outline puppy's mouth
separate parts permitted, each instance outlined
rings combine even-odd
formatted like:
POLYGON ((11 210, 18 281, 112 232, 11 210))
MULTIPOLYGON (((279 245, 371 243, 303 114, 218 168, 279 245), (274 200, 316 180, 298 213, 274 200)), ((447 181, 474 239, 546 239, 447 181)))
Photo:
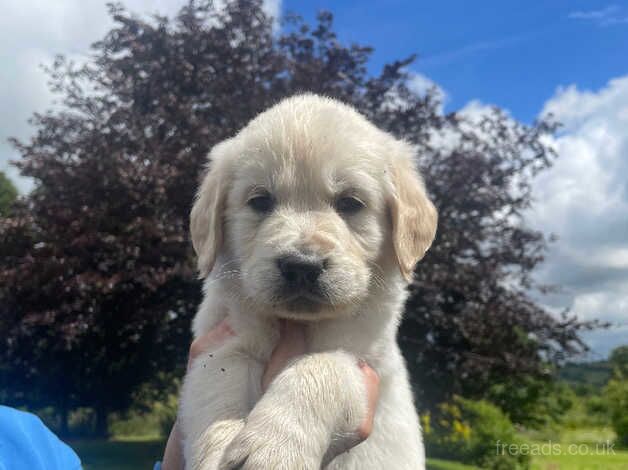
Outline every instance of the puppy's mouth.
POLYGON ((311 315, 319 312, 330 305, 327 299, 322 293, 307 291, 300 291, 290 293, 282 292, 278 299, 278 307, 283 310, 291 316, 311 315))
POLYGON ((315 313, 319 311, 323 308, 323 304, 320 299, 312 298, 308 296, 297 296, 290 299, 286 300, 284 304, 289 311, 296 313, 302 312, 305 313, 315 313))

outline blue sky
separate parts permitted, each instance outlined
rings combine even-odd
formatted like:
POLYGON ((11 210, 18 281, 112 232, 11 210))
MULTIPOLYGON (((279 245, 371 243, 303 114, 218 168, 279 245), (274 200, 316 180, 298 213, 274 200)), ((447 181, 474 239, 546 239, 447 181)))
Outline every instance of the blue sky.
POLYGON ((375 48, 370 69, 375 72, 386 62, 416 53, 420 56, 413 68, 438 83, 446 92, 449 98, 446 109, 458 109, 474 98, 504 107, 520 120, 530 121, 534 119, 547 99, 552 96, 558 86, 576 83, 582 89, 596 89, 605 85, 609 78, 626 74, 628 70, 628 2, 605 3, 597 1, 505 1, 487 0, 471 2, 467 0, 424 2, 407 0, 347 1, 330 1, 290 0, 283 4, 283 11, 292 10, 312 22, 319 9, 330 9, 334 14, 336 28, 342 41, 368 44, 375 48))
MULTIPOLYGON (((342 43, 355 42, 375 47, 370 71, 377 73, 385 63, 417 53, 420 57, 411 69, 413 86, 423 91, 426 84, 435 83, 446 98, 445 110, 460 110, 472 119, 487 111, 487 105, 496 105, 508 111, 514 119, 529 122, 542 113, 553 112, 564 125, 559 135, 546 138, 559 155, 552 169, 541 174, 534 185, 534 205, 526 215, 526 224, 559 238, 550 246, 545 263, 534 273, 539 282, 563 286, 559 293, 537 299, 553 313, 568 308, 582 320, 601 319, 612 323, 614 328, 584 335, 596 358, 605 357, 614 346, 628 343, 628 1, 458 1, 363 0, 359 1, 265 0, 265 8, 272 13, 294 11, 312 23, 318 10, 327 9, 334 13, 336 30, 342 43)), ((104 0, 23 0, 4 3, 0 24, 0 165, 25 193, 33 184, 20 176, 8 161, 19 157, 6 141, 10 135, 26 140, 33 131, 27 122, 33 112, 47 110, 54 102, 39 64, 50 64, 56 54, 64 54, 77 61, 86 60, 90 44, 101 38, 111 26, 104 0)), ((122 0, 131 11, 141 14, 156 12, 173 16, 185 0, 122 0)))

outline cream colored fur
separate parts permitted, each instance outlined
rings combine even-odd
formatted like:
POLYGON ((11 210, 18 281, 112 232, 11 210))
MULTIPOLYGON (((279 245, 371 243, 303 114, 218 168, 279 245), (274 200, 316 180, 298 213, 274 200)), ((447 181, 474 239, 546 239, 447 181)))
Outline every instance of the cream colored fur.
POLYGON ((376 128, 352 108, 331 99, 310 95, 301 95, 284 100, 258 116, 234 137, 217 145, 210 153, 211 167, 202 184, 191 214, 191 233, 204 283, 204 298, 193 323, 194 336, 202 335, 227 316, 237 335, 215 351, 208 351, 194 361, 183 385, 179 418, 184 436, 184 451, 187 470, 234 469, 376 469, 415 470, 424 468, 424 449, 405 365, 395 339, 406 295, 406 283, 435 236, 437 214, 413 165, 413 147, 376 128), (305 252, 324 257, 329 261, 320 279, 328 302, 313 311, 299 311, 286 305, 275 293, 280 279, 275 260, 281 255, 305 252), (308 354, 290 363, 263 395, 260 384, 264 367, 278 339, 277 318, 292 318, 306 323, 308 354), (367 440, 330 461, 330 448, 351 437, 366 414, 365 380, 356 362, 363 358, 380 376, 380 395, 372 434, 367 440), (261 188, 271 193, 276 201, 273 210, 260 216, 246 202, 261 188), (352 215, 340 214, 333 206, 340 193, 355 196, 366 206, 352 215))

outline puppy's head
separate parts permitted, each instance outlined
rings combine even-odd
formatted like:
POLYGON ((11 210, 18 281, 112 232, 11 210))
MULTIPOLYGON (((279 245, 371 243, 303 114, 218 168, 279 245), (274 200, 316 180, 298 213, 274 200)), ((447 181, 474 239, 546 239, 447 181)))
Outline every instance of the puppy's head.
POLYGON ((424 255, 435 235, 437 214, 412 163, 413 152, 410 146, 379 130, 353 109, 336 101, 311 95, 302 95, 285 100, 255 118, 236 136, 215 146, 210 154, 211 167, 202 184, 191 214, 191 235, 202 277, 215 268, 217 276, 231 276, 236 271, 242 296, 279 316, 303 319, 327 318, 353 312, 367 296, 370 286, 391 281, 381 259, 392 256, 402 275, 409 280, 416 262, 424 255), (215 263, 219 253, 225 253, 225 264, 215 263))

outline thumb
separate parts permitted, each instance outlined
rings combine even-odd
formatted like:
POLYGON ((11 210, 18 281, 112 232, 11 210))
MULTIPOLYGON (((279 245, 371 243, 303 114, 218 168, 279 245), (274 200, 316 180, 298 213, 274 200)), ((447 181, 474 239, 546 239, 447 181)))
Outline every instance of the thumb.
POLYGON ((280 320, 280 338, 272 354, 262 378, 262 390, 265 391, 276 375, 280 373, 289 361, 305 353, 307 349, 306 344, 305 326, 301 323, 288 320, 280 320))

